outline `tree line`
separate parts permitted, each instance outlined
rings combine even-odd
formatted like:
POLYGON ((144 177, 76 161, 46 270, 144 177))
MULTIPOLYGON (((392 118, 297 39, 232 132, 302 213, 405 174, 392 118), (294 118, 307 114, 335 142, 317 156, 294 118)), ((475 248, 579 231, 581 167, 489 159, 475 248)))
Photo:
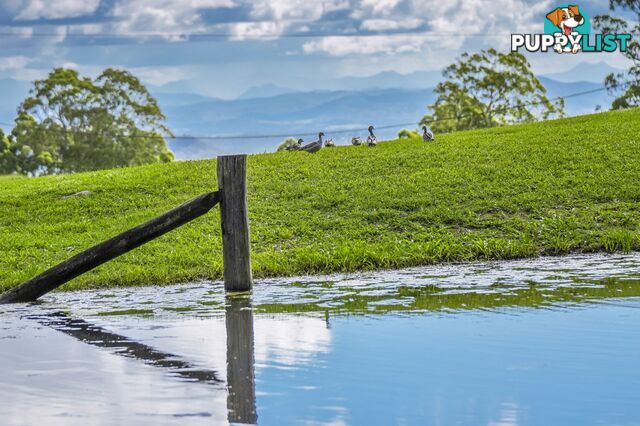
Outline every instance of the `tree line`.
POLYGON ((58 174, 173 161, 174 156, 166 145, 165 136, 173 136, 170 130, 164 123, 165 117, 156 101, 138 79, 127 71, 108 68, 95 79, 80 76, 76 70, 56 68, 45 79, 35 81, 29 95, 18 107, 14 128, 7 136, 0 129, 0 174, 15 173, 29 175, 58 174))
MULTIPOLYGON (((554 116, 558 117, 564 115, 564 103, 562 99, 552 103, 546 95, 546 89, 534 75, 526 58, 521 54, 514 52, 506 54, 500 53, 493 49, 488 49, 474 54, 464 53, 456 62, 443 69, 444 80, 435 87, 437 98, 429 108, 433 112, 423 117, 420 124, 430 125, 436 132, 447 132, 491 127, 499 125, 527 122, 554 116)), ((622 53, 632 64, 626 72, 608 74, 603 84, 614 98, 610 109, 620 109, 640 106, 640 0, 610 0, 609 7, 611 11, 622 10, 636 15, 635 25, 626 20, 607 14, 595 16, 593 22, 596 29, 604 34, 617 33, 633 35, 626 51, 622 53)), ((406 130, 398 137, 409 137, 411 132, 406 130)))
MULTIPOLYGON (((76 70, 56 68, 45 79, 35 81, 29 96, 18 106, 14 129, 6 136, 0 128, 0 174, 40 175, 77 172, 173 161, 174 156, 167 146, 165 138, 174 136, 165 123, 166 119, 155 99, 135 76, 127 71, 108 68, 95 79, 80 76, 76 70)), ((436 101, 427 108, 432 111, 419 122, 430 126, 439 133, 481 128, 559 117, 565 113, 563 99, 552 102, 547 96, 546 90, 534 74, 525 56, 516 52, 502 53, 493 48, 474 53, 463 53, 458 60, 443 70, 443 80, 435 87, 436 101)), ((616 97, 612 104, 612 109, 630 108, 640 105, 640 5, 639 0, 610 0, 610 10, 622 9, 637 15, 636 24, 608 15, 594 17, 594 26, 603 33, 631 33, 632 39, 623 55, 632 62, 627 72, 607 75, 605 82, 606 89, 616 97)), ((398 137, 411 137, 418 134, 412 130, 402 130, 398 137)), ((292 141, 284 141, 282 149, 292 141)))

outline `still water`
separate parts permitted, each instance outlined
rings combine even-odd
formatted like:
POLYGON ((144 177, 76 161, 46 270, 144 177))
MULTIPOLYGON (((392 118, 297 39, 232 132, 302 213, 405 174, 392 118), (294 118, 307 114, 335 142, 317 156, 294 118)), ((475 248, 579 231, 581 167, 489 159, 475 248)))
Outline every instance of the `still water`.
POLYGON ((37 305, 0 306, 0 425, 195 424, 256 423, 272 425, 293 424, 578 425, 640 425, 640 254, 575 256, 504 262, 422 267, 395 271, 260 281, 250 296, 225 299, 221 283, 62 293, 48 295, 37 305))

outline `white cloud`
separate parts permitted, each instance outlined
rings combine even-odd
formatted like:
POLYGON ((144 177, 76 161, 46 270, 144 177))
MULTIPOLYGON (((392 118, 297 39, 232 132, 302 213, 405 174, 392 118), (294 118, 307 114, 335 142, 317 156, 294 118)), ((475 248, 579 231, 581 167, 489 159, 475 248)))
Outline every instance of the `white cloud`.
POLYGON ((256 1, 238 0, 143 0, 135 1, 121 0, 116 5, 111 14, 120 21, 113 25, 117 31, 131 33, 159 32, 174 33, 230 33, 233 40, 259 36, 275 38, 295 25, 296 31, 309 30, 303 23, 319 21, 325 13, 342 9, 348 9, 349 3, 345 0, 331 0, 320 2, 304 0, 260 0, 256 1), (200 13, 203 9, 240 6, 244 2, 249 8, 249 15, 255 22, 233 22, 211 25, 203 20, 200 13))
POLYGON ((45 78, 50 70, 25 68, 21 70, 15 70, 12 72, 7 73, 3 77, 8 77, 18 81, 31 82, 40 79, 45 78))
MULTIPOLYGON (((503 40, 490 34, 530 30, 541 26, 544 11, 551 5, 551 0, 542 0, 531 5, 525 0, 328 0, 322 1, 288 0, 117 0, 110 13, 112 19, 102 23, 84 24, 71 27, 74 33, 94 34, 99 32, 137 34, 143 37, 145 33, 166 34, 166 40, 183 40, 183 34, 214 33, 231 33, 232 40, 258 36, 276 38, 286 32, 300 32, 302 27, 311 32, 332 29, 339 31, 353 31, 357 28, 367 31, 413 31, 425 25, 431 29, 428 34, 421 33, 418 38, 407 35, 386 35, 387 39, 339 38, 315 39, 304 45, 303 53, 325 52, 334 56, 356 53, 368 55, 382 54, 393 55, 422 50, 427 42, 435 43, 426 36, 431 33, 450 34, 449 38, 441 35, 437 44, 446 49, 457 48, 463 45, 469 33, 489 34, 488 41, 497 46, 508 42, 508 36, 503 40), (206 22, 201 12, 207 9, 246 7, 253 22, 232 22, 213 24, 206 22), (353 19, 344 22, 325 20, 327 13, 343 10, 353 19)), ((94 12, 100 0, 58 0, 55 7, 50 7, 47 0, 6 0, 12 4, 3 8, 18 12, 16 19, 56 18, 78 16, 94 12), (16 8, 17 2, 23 6, 16 8)), ((64 38, 68 27, 60 26, 61 38, 48 41, 54 43, 64 38)))
POLYGON ((95 78, 108 67, 119 69, 127 69, 144 83, 159 86, 169 83, 180 81, 193 78, 194 74, 190 66, 156 66, 126 67, 118 64, 84 65, 69 61, 62 58, 51 61, 50 66, 45 68, 39 67, 28 67, 32 60, 25 57, 0 57, 0 77, 4 76, 23 81, 31 81, 45 78, 50 73, 52 68, 57 67, 77 70, 81 75, 95 78))
POLYGON ((325 13, 341 10, 347 10, 351 7, 349 1, 345 0, 328 0, 320 1, 298 0, 261 0, 247 1, 245 0, 246 4, 251 7, 251 16, 256 19, 265 20, 312 21, 320 20, 325 13))
POLYGON ((152 84, 158 86, 173 82, 184 80, 192 77, 192 74, 188 68, 183 66, 165 66, 161 67, 155 66, 153 67, 141 67, 129 68, 130 71, 143 82, 152 84))
POLYGON ((118 19, 117 23, 111 25, 120 32, 132 33, 157 32, 173 33, 180 32, 197 33, 205 30, 206 26, 198 12, 206 8, 229 7, 234 5, 233 0, 138 0, 134 1, 126 0, 121 0, 115 6, 111 13, 113 17, 118 19))
POLYGON ((361 29, 373 31, 405 30, 409 30, 417 28, 424 24, 424 20, 415 18, 409 18, 400 20, 382 19, 370 19, 364 20, 361 24, 361 29))
POLYGON ((79 66, 77 63, 73 62, 66 62, 62 63, 61 67, 67 69, 72 69, 76 70, 80 67, 79 66))
POLYGON ((52 19, 69 18, 87 15, 91 14, 95 11, 101 0, 56 0, 54 3, 49 0, 24 0, 13 10, 20 10, 18 14, 13 18, 18 21, 23 20, 52 19))
POLYGON ((0 57, 0 71, 17 70, 23 69, 26 66, 31 62, 31 59, 25 56, 9 56, 7 57, 0 57))
POLYGON ((304 53, 314 53, 323 52, 333 56, 343 56, 357 54, 364 55, 381 54, 392 55, 406 53, 419 53, 429 38, 422 35, 381 35, 379 36, 330 36, 307 42, 303 46, 304 53))
POLYGON ((427 6, 436 8, 435 12, 429 22, 434 31, 449 33, 484 33, 482 34, 521 32, 537 30, 541 32, 544 19, 544 13, 551 5, 551 0, 544 0, 531 4, 522 0, 479 0, 447 2, 442 2, 431 0, 425 0, 423 7, 427 6))
POLYGON ((523 0, 459 0, 453 1, 431 0, 363 0, 354 6, 351 16, 362 21, 361 28, 367 30, 389 31, 415 29, 426 23, 430 30, 426 32, 375 37, 327 37, 305 43, 303 47, 303 53, 325 53, 332 56, 359 55, 393 55, 422 52, 428 45, 431 50, 443 50, 459 49, 469 40, 473 40, 474 46, 486 47, 490 46, 503 47, 508 44, 511 32, 528 32, 541 29, 545 10, 551 6, 551 0, 542 0, 532 5, 523 0))
POLYGON ((322 317, 301 316, 281 317, 274 318, 259 316, 255 316, 255 360, 257 365, 268 365, 273 363, 286 364, 292 366, 297 366, 310 363, 317 354, 330 352, 332 339, 331 331, 322 317))
MULTIPOLYGON (((332 332, 323 317, 308 315, 275 316, 265 315, 254 315, 254 351, 255 367, 257 371, 270 366, 298 368, 312 363, 319 355, 329 353, 332 349, 332 332)), ((137 340, 151 344, 162 342, 162 350, 187 358, 198 364, 205 365, 220 372, 221 377, 225 375, 227 366, 226 329, 225 322, 219 318, 203 319, 188 319, 164 324, 160 327, 133 327, 125 326, 121 330, 115 320, 108 328, 137 340)))
POLYGON ((229 25, 230 31, 234 40, 241 40, 247 38, 261 37, 263 39, 273 39, 278 38, 278 36, 286 31, 291 25, 285 21, 264 21, 262 22, 246 22, 229 25))
POLYGON ((252 8, 251 13, 252 17, 259 19, 286 20, 317 20, 321 18, 323 13, 323 6, 322 2, 303 0, 259 0, 251 3, 252 8))
MULTIPOLYGON (((12 34, 12 39, 23 39, 30 38, 34 32, 33 27, 18 27, 0 26, 0 32, 12 34)), ((5 43, 1 44, 3 45, 10 46, 5 39, 5 43)))
POLYGON ((358 6, 354 10, 352 14, 353 17, 373 16, 387 16, 391 15, 395 8, 396 8, 402 3, 401 0, 362 0, 358 6))
POLYGON ((85 24, 77 25, 73 27, 73 31, 76 32, 83 34, 99 34, 103 32, 103 26, 104 25, 95 23, 93 24, 85 24))
POLYGON ((0 16, 9 17, 15 16, 23 5, 23 0, 3 0, 0 4, 0 16))

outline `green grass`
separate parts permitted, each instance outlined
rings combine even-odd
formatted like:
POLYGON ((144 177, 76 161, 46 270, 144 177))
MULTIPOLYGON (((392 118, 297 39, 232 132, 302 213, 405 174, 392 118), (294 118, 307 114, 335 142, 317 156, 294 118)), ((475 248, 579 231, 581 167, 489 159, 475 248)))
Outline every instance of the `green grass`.
MULTIPOLYGON (((640 249, 640 109, 545 122, 444 135, 431 145, 418 140, 385 142, 376 147, 344 147, 325 149, 314 155, 293 152, 249 156, 248 182, 254 276, 259 277, 379 268, 393 268, 438 262, 515 258, 580 251, 627 251, 640 249)), ((10 288, 84 249, 144 221, 202 193, 216 189, 215 161, 197 161, 40 178, 0 177, 0 289, 10 288), (92 191, 88 197, 62 198, 83 190, 92 191)), ((221 241, 218 209, 211 213, 69 283, 67 289, 183 282, 203 278, 213 279, 221 277, 221 241)))

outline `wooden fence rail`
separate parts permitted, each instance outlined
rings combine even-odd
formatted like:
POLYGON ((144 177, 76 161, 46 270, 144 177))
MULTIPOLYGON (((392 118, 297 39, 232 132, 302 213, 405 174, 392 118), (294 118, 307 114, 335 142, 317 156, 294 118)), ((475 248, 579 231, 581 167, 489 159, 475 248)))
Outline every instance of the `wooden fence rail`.
POLYGON ((220 202, 222 224, 225 289, 229 291, 248 291, 252 286, 249 245, 249 231, 246 200, 246 156, 222 156, 218 160, 218 171, 219 191, 202 195, 162 215, 80 253, 24 283, 7 291, 0 295, 0 304, 34 301, 41 296, 59 287, 72 279, 144 244, 205 214, 220 202))

